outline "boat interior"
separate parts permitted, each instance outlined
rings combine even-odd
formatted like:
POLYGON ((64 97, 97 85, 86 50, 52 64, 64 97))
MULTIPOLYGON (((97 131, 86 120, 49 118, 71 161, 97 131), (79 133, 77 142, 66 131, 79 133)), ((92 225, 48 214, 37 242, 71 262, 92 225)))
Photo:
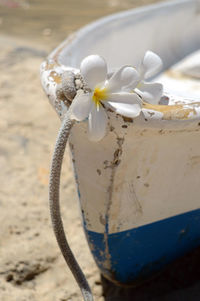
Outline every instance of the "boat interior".
MULTIPOLYGON (((98 54, 103 56, 108 63, 109 70, 113 70, 125 64, 130 64, 136 67, 140 64, 145 52, 149 50, 153 51, 159 55, 163 61, 163 71, 157 76, 156 81, 163 83, 165 94, 174 94, 188 100, 185 102, 195 102, 200 100, 200 33, 200 0, 175 0, 131 10, 106 17, 87 26, 76 33, 62 45, 59 52, 58 61, 61 65, 74 68, 78 68, 82 59, 86 56, 92 54, 98 54)), ((171 97, 169 104, 173 104, 173 97, 171 97)))

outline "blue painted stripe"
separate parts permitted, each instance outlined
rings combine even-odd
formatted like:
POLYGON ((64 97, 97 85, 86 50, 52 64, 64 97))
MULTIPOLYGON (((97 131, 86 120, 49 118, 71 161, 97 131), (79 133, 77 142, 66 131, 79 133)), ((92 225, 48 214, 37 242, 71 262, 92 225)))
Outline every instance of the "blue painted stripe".
POLYGON ((153 223, 133 229, 113 234, 108 234, 107 246, 105 242, 105 234, 101 234, 94 232, 85 230, 91 246, 91 250, 98 265, 104 275, 115 281, 122 283, 131 283, 139 279, 146 278, 154 272, 162 269, 165 265, 189 251, 200 245, 200 209, 198 209, 153 223))

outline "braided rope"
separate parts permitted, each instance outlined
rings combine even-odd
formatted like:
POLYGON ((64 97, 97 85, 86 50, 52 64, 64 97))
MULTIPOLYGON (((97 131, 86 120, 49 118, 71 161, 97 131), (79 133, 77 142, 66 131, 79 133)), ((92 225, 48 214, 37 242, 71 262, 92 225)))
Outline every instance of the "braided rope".
POLYGON ((61 216, 60 209, 59 199, 60 179, 62 164, 67 141, 72 127, 75 121, 69 119, 69 115, 70 114, 66 113, 57 137, 53 155, 50 173, 49 192, 50 211, 53 229, 59 246, 63 256, 72 273, 80 288, 83 296, 84 301, 93 301, 93 297, 90 288, 86 279, 70 248, 66 238, 61 216))

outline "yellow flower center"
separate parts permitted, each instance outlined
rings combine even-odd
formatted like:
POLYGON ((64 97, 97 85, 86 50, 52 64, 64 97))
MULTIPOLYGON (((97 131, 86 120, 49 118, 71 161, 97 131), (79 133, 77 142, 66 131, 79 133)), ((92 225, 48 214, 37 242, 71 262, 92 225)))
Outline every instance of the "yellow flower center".
POLYGON ((92 100, 93 100, 97 107, 98 109, 101 104, 101 101, 103 101, 107 99, 108 97, 107 90, 106 88, 102 88, 96 87, 94 90, 93 97, 92 95, 92 100))

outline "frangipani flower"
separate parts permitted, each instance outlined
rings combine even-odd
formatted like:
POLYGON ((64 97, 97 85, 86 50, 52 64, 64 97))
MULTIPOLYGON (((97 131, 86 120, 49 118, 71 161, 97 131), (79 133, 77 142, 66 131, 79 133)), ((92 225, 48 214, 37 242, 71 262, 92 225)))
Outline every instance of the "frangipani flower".
POLYGON ((124 87, 132 85, 136 82, 138 82, 139 76, 138 72, 132 67, 128 66, 124 66, 117 70, 108 80, 107 71, 107 65, 105 61, 101 56, 95 55, 90 55, 81 61, 80 72, 85 82, 89 89, 89 92, 85 93, 78 93, 71 104, 70 111, 71 109, 70 118, 78 121, 82 121, 88 118, 89 134, 90 139, 94 141, 98 141, 102 139, 106 133, 107 119, 107 115, 105 107, 110 107, 123 116, 134 118, 140 114, 142 107, 142 99, 135 93, 129 93, 129 91, 125 91, 124 87))
POLYGON ((153 104, 157 104, 160 100, 163 93, 163 88, 162 84, 158 83, 153 83, 145 82, 144 80, 154 76, 155 75, 161 70, 162 66, 162 61, 160 57, 158 55, 151 51, 147 51, 144 56, 143 60, 140 65, 138 70, 139 74, 139 78, 137 83, 136 81, 133 86, 132 84, 132 90, 133 88, 135 92, 142 97, 143 101, 153 104))

